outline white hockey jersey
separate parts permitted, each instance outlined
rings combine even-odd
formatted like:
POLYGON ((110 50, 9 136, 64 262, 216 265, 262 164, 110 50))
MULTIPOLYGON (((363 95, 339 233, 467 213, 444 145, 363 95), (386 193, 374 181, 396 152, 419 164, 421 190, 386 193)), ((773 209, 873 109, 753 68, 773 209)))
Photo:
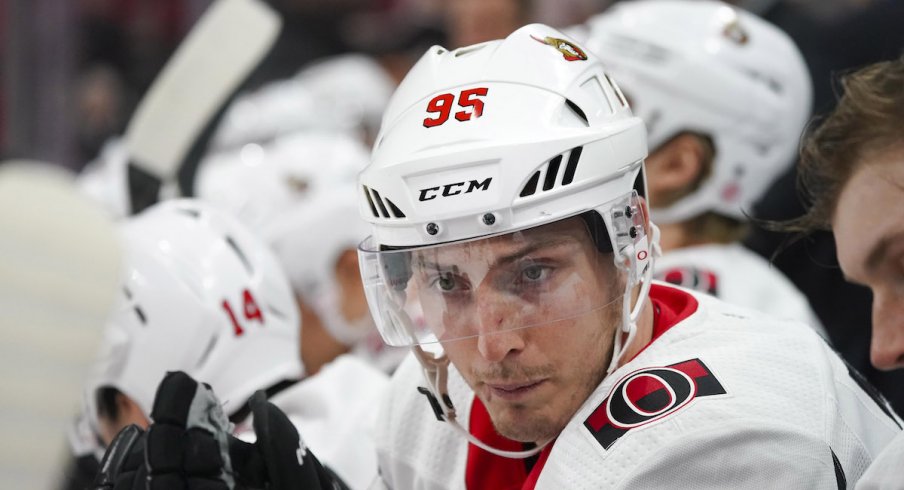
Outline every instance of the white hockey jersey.
POLYGON ((874 461, 864 475, 857 483, 856 490, 904 490, 904 433, 901 433, 888 445, 874 461))
POLYGON ((655 277, 666 282, 715 296, 729 303, 755 309, 777 318, 798 320, 814 327, 820 335, 828 339, 821 324, 811 307, 807 299, 790 280, 763 258, 739 244, 709 244, 669 250, 655 261, 655 277))
MULTIPOLYGON (((409 357, 396 372, 382 405, 377 434, 377 450, 383 486, 394 489, 534 488, 539 489, 676 488, 819 488, 851 488, 880 451, 900 432, 900 420, 863 390, 827 344, 802 323, 778 320, 716 299, 657 283, 650 294, 656 316, 653 339, 643 351, 602 381, 554 442, 546 446, 530 469, 525 461, 501 458, 472 446, 446 423, 438 421, 426 399, 415 389, 426 384, 417 360, 409 357)), ((523 449, 521 445, 495 434, 483 407, 454 368, 450 367, 449 392, 464 427, 476 436, 501 449, 523 449)))

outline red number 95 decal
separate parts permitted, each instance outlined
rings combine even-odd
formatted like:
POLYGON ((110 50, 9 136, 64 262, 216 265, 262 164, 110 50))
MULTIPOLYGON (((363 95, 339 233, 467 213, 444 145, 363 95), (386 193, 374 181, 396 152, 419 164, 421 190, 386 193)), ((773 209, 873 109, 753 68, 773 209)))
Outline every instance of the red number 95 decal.
MULTIPOLYGON (((467 121, 481 116, 484 108, 484 102, 479 97, 487 96, 488 88, 484 87, 479 87, 461 91, 458 95, 457 100, 457 106, 465 110, 455 112, 454 117, 459 121, 467 121)), ((449 120, 456 97, 453 93, 442 93, 431 99, 427 106, 427 113, 432 114, 437 114, 433 117, 428 117, 423 120, 423 125, 428 128, 438 126, 443 124, 449 120)))

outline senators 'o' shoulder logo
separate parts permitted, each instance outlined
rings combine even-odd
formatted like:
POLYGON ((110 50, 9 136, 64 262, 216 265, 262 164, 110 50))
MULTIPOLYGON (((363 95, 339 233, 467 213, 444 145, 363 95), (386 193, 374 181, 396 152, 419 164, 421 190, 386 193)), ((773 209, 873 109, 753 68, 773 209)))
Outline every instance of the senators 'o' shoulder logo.
POLYGON ((639 370, 627 375, 617 382, 609 395, 586 420, 584 424, 602 446, 607 450, 622 436, 634 428, 652 423, 665 418, 691 403, 695 398, 726 393, 721 384, 707 367, 698 358, 664 367, 652 367, 639 370))
POLYGON ((570 61, 578 61, 587 60, 587 55, 582 49, 573 43, 564 39, 547 36, 542 39, 531 35, 533 39, 541 43, 546 44, 556 49, 561 52, 565 60, 570 61))

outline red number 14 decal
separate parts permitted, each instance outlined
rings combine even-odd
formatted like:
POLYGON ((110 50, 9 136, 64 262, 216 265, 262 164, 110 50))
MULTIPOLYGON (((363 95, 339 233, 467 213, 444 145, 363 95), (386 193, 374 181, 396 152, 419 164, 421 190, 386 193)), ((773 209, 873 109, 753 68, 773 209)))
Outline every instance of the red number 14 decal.
MULTIPOLYGON (((467 121, 481 116, 484 108, 484 101, 476 97, 486 96, 489 88, 483 87, 469 89, 463 90, 458 96, 458 106, 465 109, 470 108, 470 111, 466 110, 459 111, 454 114, 455 119, 459 121, 467 121)), ((423 120, 423 125, 428 128, 435 127, 443 124, 450 118, 452 106, 456 96, 451 93, 444 93, 436 96, 428 103, 427 112, 433 114, 438 114, 434 117, 428 117, 423 120)))
MULTIPOLYGON (((243 292, 243 308, 244 318, 248 321, 255 320, 262 324, 264 323, 263 315, 254 298, 249 290, 245 289, 243 292)), ((245 332, 239 323, 228 301, 224 299, 222 305, 232 322, 234 329, 234 334, 239 337, 245 332)))

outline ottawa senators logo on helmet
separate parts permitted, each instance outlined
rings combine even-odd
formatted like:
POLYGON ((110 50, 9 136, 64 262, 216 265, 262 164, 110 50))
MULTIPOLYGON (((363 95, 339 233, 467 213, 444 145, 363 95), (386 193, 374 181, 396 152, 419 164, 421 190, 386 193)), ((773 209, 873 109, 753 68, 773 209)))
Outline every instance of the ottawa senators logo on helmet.
POLYGON ((551 46, 561 52, 566 61, 572 61, 587 60, 587 56, 584 51, 573 43, 563 39, 547 36, 542 39, 532 36, 530 37, 539 42, 551 46))

